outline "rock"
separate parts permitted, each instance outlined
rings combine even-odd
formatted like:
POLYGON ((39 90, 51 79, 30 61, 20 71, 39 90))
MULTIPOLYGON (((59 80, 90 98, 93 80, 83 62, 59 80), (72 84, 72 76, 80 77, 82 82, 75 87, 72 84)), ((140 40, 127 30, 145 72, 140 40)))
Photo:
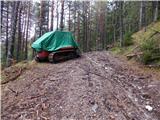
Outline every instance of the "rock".
POLYGON ((96 105, 95 103, 92 107, 92 109, 95 113, 98 107, 97 103, 96 105))
POLYGON ((146 99, 151 99, 151 96, 148 94, 143 94, 142 97, 146 99))
POLYGON ((149 111, 151 112, 153 109, 154 108, 149 105, 146 105, 145 108, 149 111))

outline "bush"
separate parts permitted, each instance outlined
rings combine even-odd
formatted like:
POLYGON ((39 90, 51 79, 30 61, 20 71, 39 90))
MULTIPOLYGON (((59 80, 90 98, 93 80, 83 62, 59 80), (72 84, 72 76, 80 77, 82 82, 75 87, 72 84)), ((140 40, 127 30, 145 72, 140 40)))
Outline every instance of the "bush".
POLYGON ((127 32, 124 36, 124 46, 129 46, 133 44, 132 32, 127 32))
POLYGON ((160 44, 158 39, 147 39, 149 40, 144 40, 144 41, 141 45, 141 50, 143 53, 141 57, 141 61, 145 64, 149 64, 148 63, 156 61, 160 59, 160 44))
POLYGON ((152 52, 148 50, 146 51, 144 51, 142 56, 141 57, 141 61, 145 64, 149 64, 147 63, 151 62, 152 56, 152 52))

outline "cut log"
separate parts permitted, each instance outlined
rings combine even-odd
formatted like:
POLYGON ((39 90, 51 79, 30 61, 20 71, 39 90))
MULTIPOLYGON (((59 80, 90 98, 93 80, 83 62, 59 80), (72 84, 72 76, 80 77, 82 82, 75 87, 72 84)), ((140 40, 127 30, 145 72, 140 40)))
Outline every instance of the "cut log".
POLYGON ((156 32, 156 33, 160 33, 160 31, 154 29, 150 29, 152 30, 156 32))
POLYGON ((145 65, 150 68, 155 68, 159 69, 160 67, 160 65, 145 65))
POLYGON ((139 57, 137 56, 144 54, 141 52, 137 52, 139 53, 135 53, 129 54, 126 56, 128 60, 134 57, 139 57))

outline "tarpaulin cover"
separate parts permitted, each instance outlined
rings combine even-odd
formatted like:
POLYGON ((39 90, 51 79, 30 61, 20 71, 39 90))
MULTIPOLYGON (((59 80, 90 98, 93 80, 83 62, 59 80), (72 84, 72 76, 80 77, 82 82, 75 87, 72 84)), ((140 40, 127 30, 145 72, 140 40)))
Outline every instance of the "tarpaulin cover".
POLYGON ((33 41, 32 48, 35 49, 37 52, 42 51, 56 51, 60 49, 60 48, 69 47, 73 47, 78 48, 78 46, 76 42, 75 43, 74 38, 71 32, 57 31, 50 31, 52 32, 48 32, 43 35, 34 42, 33 41))

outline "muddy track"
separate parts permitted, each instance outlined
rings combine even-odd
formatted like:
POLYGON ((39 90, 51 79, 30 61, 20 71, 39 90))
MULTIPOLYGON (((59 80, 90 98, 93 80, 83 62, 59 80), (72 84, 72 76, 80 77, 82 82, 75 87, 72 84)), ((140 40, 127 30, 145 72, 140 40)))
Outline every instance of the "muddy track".
POLYGON ((57 64, 39 64, 31 70, 25 73, 16 80, 2 86, 2 116, 1 114, 3 120, 48 120, 160 120, 160 80, 153 80, 152 76, 145 75, 137 72, 133 70, 122 61, 119 60, 107 52, 103 51, 99 52, 85 53, 81 58, 64 62, 57 64), (150 111, 145 108, 148 105, 154 108, 150 111))

